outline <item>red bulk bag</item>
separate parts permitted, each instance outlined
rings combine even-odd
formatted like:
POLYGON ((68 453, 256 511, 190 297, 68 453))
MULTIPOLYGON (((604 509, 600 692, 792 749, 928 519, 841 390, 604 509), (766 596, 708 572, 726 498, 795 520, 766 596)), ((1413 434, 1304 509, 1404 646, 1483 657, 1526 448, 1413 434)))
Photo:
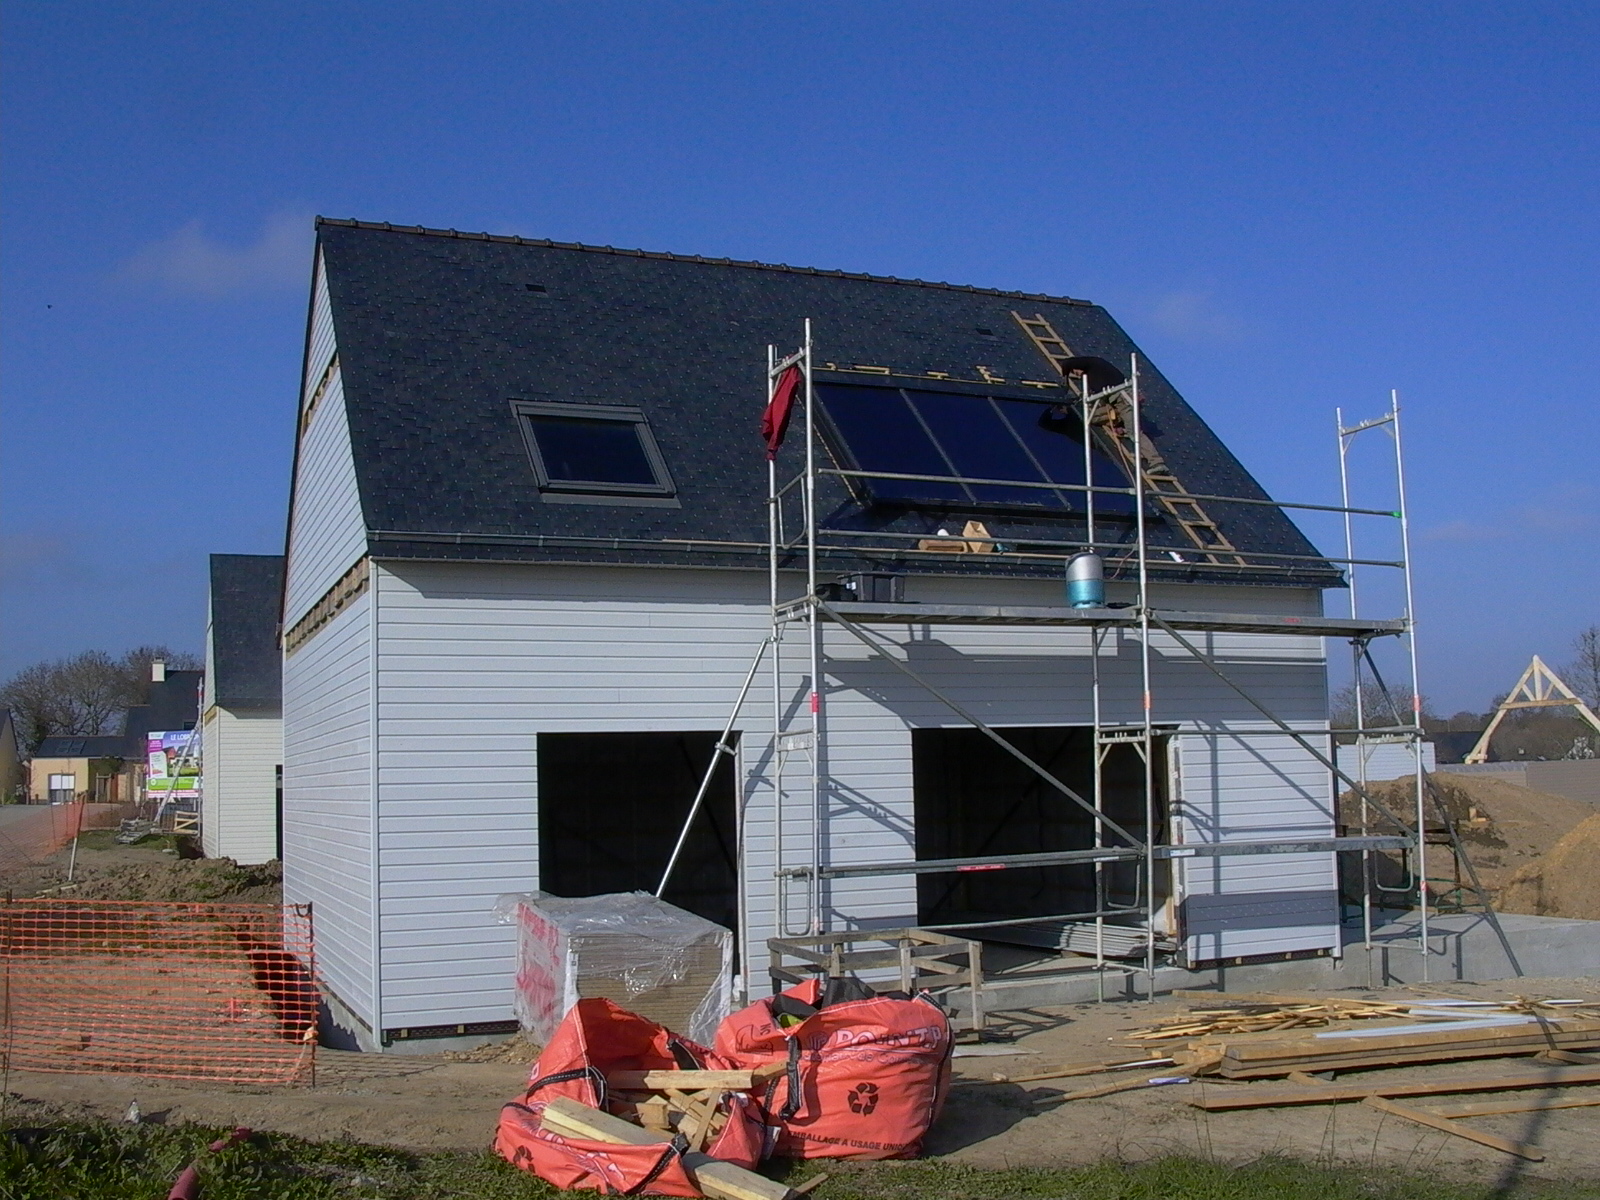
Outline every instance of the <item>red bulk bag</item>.
MULTIPOLYGON (((604 1110, 606 1103, 606 1074, 621 1070, 700 1069, 739 1069, 719 1061, 714 1054, 603 998, 581 999, 565 1016, 537 1061, 528 1089, 520 1100, 503 1106, 493 1148, 510 1162, 563 1189, 596 1189, 608 1194, 701 1197, 683 1166, 681 1144, 668 1141, 638 1146, 611 1144, 567 1137, 542 1129, 542 1109, 551 1100, 561 1095, 604 1110)), ((724 1098, 729 1120, 705 1152, 713 1157, 752 1169, 759 1159, 763 1134, 751 1095, 729 1092, 724 1098)))
MULTIPOLYGON (((772 1007, 777 998, 761 1001, 724 1019, 715 1036, 715 1053, 742 1069, 785 1061, 789 1070, 756 1096, 768 1129, 768 1152, 782 1157, 883 1159, 916 1157, 925 1134, 941 1110, 949 1087, 952 1040, 945 1012, 926 995, 908 999, 874 996, 826 1005, 790 1028, 782 1028, 772 1007)), ((809 981, 782 994, 816 1008, 823 993, 820 981, 809 981)))

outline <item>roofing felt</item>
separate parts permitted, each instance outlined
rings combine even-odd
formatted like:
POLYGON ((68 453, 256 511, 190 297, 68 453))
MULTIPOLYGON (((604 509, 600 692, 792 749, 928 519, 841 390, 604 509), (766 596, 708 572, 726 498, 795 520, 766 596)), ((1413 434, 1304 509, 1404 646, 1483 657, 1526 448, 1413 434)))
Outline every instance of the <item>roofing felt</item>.
MULTIPOLYGON (((1126 364, 1138 348, 1103 308, 1081 300, 814 270, 320 219, 317 238, 326 270, 355 465, 372 553, 385 558, 457 558, 748 566, 764 561, 767 482, 759 425, 766 347, 793 348, 811 318, 819 379, 906 384, 910 378, 1002 379, 987 390, 1037 400, 1044 392, 1021 381, 1055 383, 1052 370, 1011 316, 1043 314, 1076 352, 1126 364), (677 489, 677 507, 555 503, 541 495, 511 401, 555 401, 636 406, 645 413, 677 489)), ((1266 493, 1141 352, 1141 395, 1150 439, 1191 492, 1266 500, 1266 493)), ((819 487, 819 510, 834 527, 926 534, 975 516, 1001 539, 1081 539, 1082 517, 1050 518, 915 508, 863 509, 836 480, 819 487)), ((1317 551, 1278 509, 1212 502, 1205 507, 1239 549, 1264 554, 1315 556, 1317 551)), ((1026 574, 1059 570, 974 554, 962 562, 903 562, 896 569, 1026 574)), ((1336 571, 1310 560, 1288 582, 1336 585, 1336 571)), ((1183 532, 1157 520, 1150 543, 1192 550, 1183 532)), ((1203 570, 1173 566, 1173 577, 1206 577, 1203 570)), ((779 466, 792 472, 794 452, 787 446, 779 466)), ((1285 582, 1271 573, 1250 582, 1285 582)))
POLYGON ((35 759, 68 758, 144 757, 145 749, 141 742, 134 748, 133 740, 121 735, 73 736, 69 735, 48 737, 42 740, 34 753, 35 759))
POLYGON ((282 555, 212 554, 210 558, 211 649, 213 703, 225 708, 278 708, 281 704, 281 653, 278 640, 278 624, 285 561, 282 555))

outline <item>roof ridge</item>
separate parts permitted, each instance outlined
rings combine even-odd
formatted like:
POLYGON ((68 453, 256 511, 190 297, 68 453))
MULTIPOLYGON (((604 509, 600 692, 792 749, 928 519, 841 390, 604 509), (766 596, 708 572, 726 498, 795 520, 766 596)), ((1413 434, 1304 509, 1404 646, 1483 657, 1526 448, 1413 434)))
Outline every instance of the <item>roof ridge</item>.
POLYGON ((739 260, 604 246, 447 229, 319 216, 314 224, 387 232, 402 233, 591 252, 625 256, 850 279, 1080 306, 1095 306, 1095 302, 1078 298, 878 275, 840 270, 767 263, 751 260, 739 260))

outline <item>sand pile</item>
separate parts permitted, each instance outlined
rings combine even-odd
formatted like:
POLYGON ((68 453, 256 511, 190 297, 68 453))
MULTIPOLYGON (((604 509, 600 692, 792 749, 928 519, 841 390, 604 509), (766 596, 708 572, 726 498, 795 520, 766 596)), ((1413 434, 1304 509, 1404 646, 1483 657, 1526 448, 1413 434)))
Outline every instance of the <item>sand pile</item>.
MULTIPOLYGON (((1594 804, 1542 792, 1483 775, 1454 775, 1440 771, 1431 776, 1472 862, 1490 894, 1497 894, 1519 871, 1547 856, 1564 836, 1595 814, 1594 804)), ((1368 789, 1377 800, 1404 816, 1410 814, 1414 805, 1413 785, 1409 779, 1373 785, 1368 789)), ((1429 848, 1430 879, 1450 876, 1448 849, 1429 848)), ((1352 792, 1340 796, 1340 819, 1352 831, 1358 820, 1359 803, 1352 792)), ((1430 798, 1426 806, 1429 827, 1438 827, 1437 811, 1430 798)), ((1373 833, 1391 832, 1387 822, 1374 820, 1373 833)))
POLYGON ((1499 897, 1499 907, 1505 912, 1595 920, 1600 920, 1600 813, 1589 817, 1563 836, 1548 853, 1522 867, 1508 880, 1499 897))

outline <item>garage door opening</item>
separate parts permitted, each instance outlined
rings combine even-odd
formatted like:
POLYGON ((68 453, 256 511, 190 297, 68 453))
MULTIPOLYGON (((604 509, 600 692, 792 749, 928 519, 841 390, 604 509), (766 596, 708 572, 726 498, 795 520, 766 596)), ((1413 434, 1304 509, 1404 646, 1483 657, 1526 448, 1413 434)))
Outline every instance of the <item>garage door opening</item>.
MULTIPOLYGON (((1086 849, 1095 845, 1092 816, 1015 759, 977 729, 914 729, 913 750, 917 859, 979 857, 1086 849)), ((1097 900, 1095 868, 1090 864, 918 875, 919 922, 925 925, 951 925, 1095 911, 1100 903, 1141 916, 1145 901, 1139 863, 1104 865, 1102 894, 1097 900)), ((1006 740, 1083 797, 1092 800, 1094 735, 1091 727, 1029 727, 997 730, 1006 740)), ((1145 766, 1135 746, 1125 744, 1108 747, 1102 767, 1103 811, 1141 841, 1145 835, 1145 766)), ((1167 738, 1157 736, 1153 750, 1156 830, 1166 830, 1167 738)), ((992 940, 1035 941, 1022 930, 997 928, 981 935, 992 940)), ((1164 902, 1169 884, 1165 864, 1157 864, 1156 908, 1164 902)), ((1108 830, 1105 844, 1121 844, 1108 830)))
MULTIPOLYGON (((541 889, 554 895, 573 897, 642 890, 654 893, 720 736, 714 732, 539 734, 538 739, 539 816, 541 889)), ((723 755, 663 899, 737 932, 735 781, 732 756, 723 755)))

